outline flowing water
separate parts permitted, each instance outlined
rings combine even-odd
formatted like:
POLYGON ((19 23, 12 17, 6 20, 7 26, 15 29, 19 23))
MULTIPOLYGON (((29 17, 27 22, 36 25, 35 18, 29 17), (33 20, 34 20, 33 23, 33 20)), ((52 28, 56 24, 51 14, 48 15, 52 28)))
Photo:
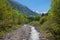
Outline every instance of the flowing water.
POLYGON ((31 28, 31 32, 30 39, 28 40, 39 40, 39 32, 36 32, 38 31, 34 28, 36 27, 30 26, 31 28))

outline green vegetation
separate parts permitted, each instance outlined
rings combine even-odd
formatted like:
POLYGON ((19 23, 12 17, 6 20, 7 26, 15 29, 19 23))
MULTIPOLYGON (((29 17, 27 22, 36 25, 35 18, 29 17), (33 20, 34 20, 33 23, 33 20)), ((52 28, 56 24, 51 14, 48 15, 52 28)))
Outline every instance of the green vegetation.
POLYGON ((0 0, 0 36, 4 35, 6 31, 7 32, 8 32, 17 28, 21 26, 19 25, 25 24, 29 24, 35 26, 37 26, 37 28, 39 31, 44 33, 47 39, 48 38, 50 40, 60 40, 60 0, 52 0, 52 3, 51 8, 48 12, 48 13, 40 15, 41 16, 37 16, 29 17, 25 15, 17 10, 14 9, 10 4, 10 2, 9 4, 7 0, 2 1, 4 0, 0 0))
POLYGON ((52 3, 50 11, 47 13, 49 13, 47 17, 47 21, 44 22, 42 26, 48 33, 46 34, 51 34, 46 36, 50 36, 46 38, 49 38, 51 40, 60 40, 60 0, 53 0, 52 3))
POLYGON ((18 25, 21 25, 27 23, 28 19, 26 19, 26 17, 20 12, 14 9, 13 8, 8 2, 7 0, 2 1, 4 0, 0 0, 0 35, 2 35, 6 33, 4 32, 10 31, 19 27, 18 25))

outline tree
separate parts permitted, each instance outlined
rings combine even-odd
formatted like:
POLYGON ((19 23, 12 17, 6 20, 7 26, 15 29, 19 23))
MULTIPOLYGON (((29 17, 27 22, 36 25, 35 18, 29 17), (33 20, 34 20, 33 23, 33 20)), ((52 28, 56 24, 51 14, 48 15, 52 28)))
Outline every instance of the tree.
POLYGON ((50 25, 48 29, 51 29, 48 31, 50 31, 54 38, 54 40, 60 40, 60 33, 59 35, 60 31, 60 0, 52 0, 51 8, 49 12, 47 20, 48 20, 48 23, 46 24, 50 25), (52 30, 52 31, 51 32, 51 30, 52 30))

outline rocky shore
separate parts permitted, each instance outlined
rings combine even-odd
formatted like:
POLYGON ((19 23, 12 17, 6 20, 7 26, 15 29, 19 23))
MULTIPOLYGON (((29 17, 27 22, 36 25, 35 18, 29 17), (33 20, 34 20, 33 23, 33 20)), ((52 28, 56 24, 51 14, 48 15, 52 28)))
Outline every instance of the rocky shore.
POLYGON ((44 33, 40 31, 42 30, 38 30, 38 27, 40 26, 35 26, 36 30, 39 32, 39 36, 40 40, 48 40, 44 34, 44 33))
POLYGON ((22 28, 19 28, 6 34, 5 33, 4 37, 1 38, 0 36, 0 40, 29 40, 30 36, 30 34, 31 28, 26 26, 22 26, 22 28))
MULTIPOLYGON (((0 37, 0 40, 29 40, 31 35, 30 31, 31 33, 31 29, 30 25, 26 25, 22 26, 22 27, 12 31, 7 33, 2 37, 0 37)), ((37 31, 39 32, 39 40, 49 40, 47 39, 46 38, 43 34, 43 33, 38 30, 37 29, 37 27, 35 27, 37 31)))

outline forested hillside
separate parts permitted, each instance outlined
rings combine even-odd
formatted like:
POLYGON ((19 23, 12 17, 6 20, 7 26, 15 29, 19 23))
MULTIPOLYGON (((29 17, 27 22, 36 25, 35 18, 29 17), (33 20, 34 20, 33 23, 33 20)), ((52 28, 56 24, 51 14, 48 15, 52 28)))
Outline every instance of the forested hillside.
POLYGON ((18 25, 22 24, 27 23, 27 20, 24 15, 20 12, 14 9, 7 0, 0 0, 0 35, 2 35, 6 32, 11 30, 14 29, 18 28, 18 25))
POLYGON ((21 12, 23 12, 21 13, 27 16, 35 16, 40 15, 38 13, 34 12, 31 10, 26 6, 13 0, 8 0, 8 1, 13 7, 15 9, 21 12))

